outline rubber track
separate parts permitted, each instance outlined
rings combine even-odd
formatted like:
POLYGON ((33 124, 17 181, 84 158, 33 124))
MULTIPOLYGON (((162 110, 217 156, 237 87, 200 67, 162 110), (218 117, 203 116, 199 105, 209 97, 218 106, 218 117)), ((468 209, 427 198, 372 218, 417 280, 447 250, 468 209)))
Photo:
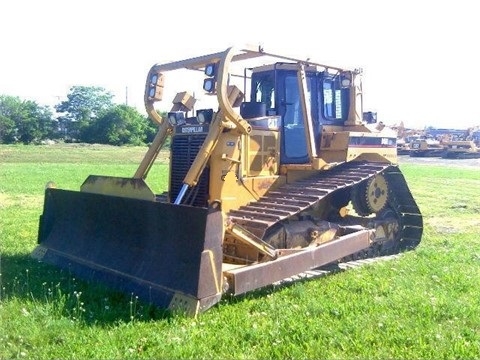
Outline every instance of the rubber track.
POLYGON ((401 227, 401 231, 399 240, 401 249, 408 248, 414 248, 420 243, 423 230, 423 219, 420 211, 410 191, 402 173, 397 166, 390 166, 385 170, 385 174, 389 189, 389 205, 396 213, 401 227))
POLYGON ((317 204, 327 196, 341 190, 346 189, 369 179, 380 173, 386 176, 389 186, 389 205, 396 212, 401 231, 399 240, 403 247, 414 247, 420 242, 422 231, 422 217, 418 208, 398 167, 390 164, 366 162, 346 162, 327 171, 321 171, 310 177, 291 184, 286 184, 268 193, 257 201, 248 204, 228 213, 229 218, 262 239, 267 230, 276 224, 317 204))

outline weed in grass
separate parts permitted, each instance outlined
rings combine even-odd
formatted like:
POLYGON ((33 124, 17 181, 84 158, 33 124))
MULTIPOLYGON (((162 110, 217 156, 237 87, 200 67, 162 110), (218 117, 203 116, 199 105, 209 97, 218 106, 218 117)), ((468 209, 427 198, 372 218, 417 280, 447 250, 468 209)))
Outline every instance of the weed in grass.
POLYGON ((129 304, 130 306, 130 321, 135 321, 135 318, 137 311, 138 296, 134 296, 134 295, 132 292, 129 304))
POLYGON ((75 298, 75 304, 73 309, 72 320, 75 321, 82 321, 84 312, 85 312, 84 304, 85 303, 81 301, 81 298, 82 292, 76 292, 76 290, 73 294, 75 298))

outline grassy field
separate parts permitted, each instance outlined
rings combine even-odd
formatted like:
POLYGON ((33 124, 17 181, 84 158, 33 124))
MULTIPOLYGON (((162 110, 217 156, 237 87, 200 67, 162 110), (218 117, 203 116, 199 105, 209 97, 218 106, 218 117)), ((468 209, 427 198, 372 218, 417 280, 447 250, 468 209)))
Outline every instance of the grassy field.
MULTIPOLYGON (((423 240, 418 248, 393 260, 377 263, 318 279, 263 289, 238 298, 225 298, 219 304, 195 319, 171 315, 141 302, 133 295, 123 295, 96 284, 86 284, 69 273, 33 260, 30 255, 36 243, 38 218, 42 210, 44 184, 54 180, 60 188, 77 190, 88 174, 131 176, 146 149, 139 147, 125 148, 71 145, 53 146, 0 146, 0 359, 19 358, 51 359, 56 358, 106 359, 121 358, 157 358, 254 359, 258 358, 373 359, 437 359, 480 358, 480 169, 404 164, 400 166, 424 216, 425 227, 423 240)), ((165 190, 167 178, 166 158, 160 158, 149 176, 149 184, 157 191, 165 190)))

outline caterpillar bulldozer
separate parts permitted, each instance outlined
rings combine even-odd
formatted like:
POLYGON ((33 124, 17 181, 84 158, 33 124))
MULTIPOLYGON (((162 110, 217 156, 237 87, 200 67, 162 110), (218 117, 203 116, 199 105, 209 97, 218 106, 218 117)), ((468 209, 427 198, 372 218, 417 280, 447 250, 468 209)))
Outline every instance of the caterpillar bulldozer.
POLYGON ((144 98, 147 114, 158 126, 158 133, 132 177, 126 178, 97 175, 87 177, 77 192, 48 186, 45 191, 44 209, 39 222, 38 245, 32 254, 35 258, 71 271, 84 279, 101 282, 163 308, 197 314, 218 303, 224 294, 239 295, 325 265, 347 260, 395 253, 417 247, 422 237, 422 215, 397 164, 396 137, 374 129, 363 118, 362 72, 266 52, 262 47, 246 46, 181 60, 152 66, 147 75, 144 98), (164 116, 155 106, 167 95, 168 76, 177 71, 192 74, 188 87, 198 86, 208 106, 196 107, 197 99, 187 91, 172 92, 172 107, 164 116), (147 183, 147 176, 167 138, 170 138, 169 184, 166 192, 156 194, 147 183))
POLYGON ((424 138, 420 138, 413 140, 410 144, 410 148, 409 155, 412 157, 441 157, 445 152, 445 144, 437 140, 431 138, 427 138, 423 137, 424 138))
POLYGON ((472 140, 460 139, 455 140, 450 140, 445 142, 445 150, 443 154, 442 153, 442 158, 453 159, 475 159, 480 158, 480 148, 476 146, 475 142, 472 140))

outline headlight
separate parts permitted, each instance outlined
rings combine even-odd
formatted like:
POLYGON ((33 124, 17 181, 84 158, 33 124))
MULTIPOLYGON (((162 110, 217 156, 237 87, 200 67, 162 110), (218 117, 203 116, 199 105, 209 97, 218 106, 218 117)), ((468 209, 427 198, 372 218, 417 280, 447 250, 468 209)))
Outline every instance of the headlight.
POLYGON ((205 123, 210 124, 212 120, 213 116, 213 109, 200 109, 202 110, 197 110, 197 121, 199 124, 203 124, 205 123))
POLYGON ((341 86, 342 88, 346 88, 350 87, 351 83, 350 79, 346 78, 343 78, 341 81, 341 86))
POLYGON ((210 63, 212 64, 207 64, 204 71, 205 75, 212 77, 215 76, 216 72, 216 64, 214 63, 210 63))
POLYGON ((206 120, 205 118, 205 114, 202 112, 197 115, 197 120, 199 124, 204 124, 206 120))
POLYGON ((211 93, 215 91, 215 80, 212 78, 208 78, 204 80, 203 88, 206 92, 210 92, 211 93))
POLYGON ((185 114, 182 112, 169 112, 167 118, 168 118, 168 122, 173 126, 186 124, 185 123, 185 114))

